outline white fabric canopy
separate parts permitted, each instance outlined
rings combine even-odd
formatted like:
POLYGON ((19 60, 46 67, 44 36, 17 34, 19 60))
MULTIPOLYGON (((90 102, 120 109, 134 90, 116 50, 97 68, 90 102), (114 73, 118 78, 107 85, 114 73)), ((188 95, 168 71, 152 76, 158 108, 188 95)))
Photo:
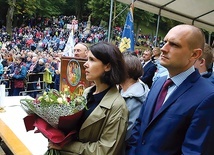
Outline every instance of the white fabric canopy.
MULTIPOLYGON (((160 15, 180 22, 188 24, 194 25, 201 28, 206 30, 211 33, 212 32, 214 32, 214 0, 136 0, 133 5, 137 8, 154 13, 155 14, 159 14, 160 12, 160 15)), ((132 0, 116 0, 122 3, 129 4, 131 4, 132 0)))

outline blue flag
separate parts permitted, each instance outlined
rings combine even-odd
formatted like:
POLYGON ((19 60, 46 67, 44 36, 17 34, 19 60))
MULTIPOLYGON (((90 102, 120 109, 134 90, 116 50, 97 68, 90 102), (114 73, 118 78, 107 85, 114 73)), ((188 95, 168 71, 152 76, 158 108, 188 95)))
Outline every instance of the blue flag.
POLYGON ((134 44, 135 46, 134 39, 134 29, 133 14, 133 9, 131 6, 130 10, 127 15, 126 20, 124 27, 122 36, 121 41, 119 47, 120 51, 123 52, 127 50, 132 51, 134 51, 134 44))

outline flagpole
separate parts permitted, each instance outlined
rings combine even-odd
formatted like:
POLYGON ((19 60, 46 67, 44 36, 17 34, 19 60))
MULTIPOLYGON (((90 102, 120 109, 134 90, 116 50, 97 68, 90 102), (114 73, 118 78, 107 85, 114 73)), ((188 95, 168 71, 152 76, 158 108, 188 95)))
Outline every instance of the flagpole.
POLYGON ((110 11, 109 23, 108 36, 108 42, 110 42, 111 30, 112 17, 113 5, 113 1, 115 0, 111 0, 111 4, 110 11))
POLYGON ((135 43, 134 38, 134 29, 133 12, 134 5, 135 4, 131 3, 129 11, 127 14, 127 15, 124 26, 122 34, 121 41, 119 45, 119 48, 121 52, 127 51, 131 51, 134 52, 134 47, 135 43))
POLYGON ((126 11, 128 7, 130 7, 130 5, 131 5, 137 0, 132 0, 132 3, 129 5, 126 6, 116 17, 112 19, 113 21, 125 11, 126 11))
POLYGON ((129 7, 131 6, 127 6, 113 19, 113 21, 121 14, 125 11, 126 11, 128 7, 129 7))

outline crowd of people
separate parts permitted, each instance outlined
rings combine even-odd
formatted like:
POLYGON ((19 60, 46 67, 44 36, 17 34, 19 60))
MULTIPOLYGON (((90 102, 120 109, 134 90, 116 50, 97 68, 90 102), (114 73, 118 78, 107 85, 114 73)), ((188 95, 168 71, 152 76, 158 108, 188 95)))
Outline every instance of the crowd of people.
POLYGON ((42 89, 37 87, 42 85, 39 81, 44 81, 45 87, 46 89, 50 88, 54 88, 58 90, 59 90, 59 82, 53 80, 57 80, 56 76, 58 72, 57 72, 59 69, 60 55, 56 53, 48 53, 44 51, 42 52, 32 52, 21 51, 21 52, 16 54, 11 52, 7 53, 4 54, 1 61, 0 68, 0 73, 1 83, 5 83, 6 84, 6 88, 8 88, 8 95, 11 96, 17 96, 22 91, 26 91, 27 94, 35 98, 37 97, 38 91, 36 90, 42 89))
MULTIPOLYGON (((87 80, 93 82, 92 86, 85 89, 84 94, 87 99, 87 110, 83 110, 83 115, 78 127, 78 132, 69 143, 63 146, 59 146, 49 141, 48 148, 60 150, 60 154, 105 155, 127 155, 150 154, 154 155, 183 154, 205 154, 209 155, 214 154, 214 149, 211 147, 214 142, 214 136, 213 132, 214 126, 214 86, 213 61, 214 54, 213 49, 209 45, 205 44, 204 34, 200 29, 190 25, 183 24, 174 27, 167 33, 164 39, 164 43, 162 47, 148 48, 141 54, 127 51, 122 54, 117 46, 107 42, 104 42, 105 38, 104 31, 98 28, 99 34, 98 40, 92 38, 94 44, 88 47, 81 38, 77 37, 76 42, 74 49, 74 57, 80 57, 86 59, 84 66, 87 80)), ((45 83, 45 90, 47 91, 52 88, 59 90, 60 80, 60 71, 62 51, 60 42, 68 37, 69 31, 65 31, 60 22, 56 22, 62 20, 55 20, 55 23, 59 23, 56 27, 42 31, 38 27, 14 29, 13 41, 6 45, 2 46, 0 70, 1 81, 10 86, 9 95, 17 95, 25 89, 24 79, 28 79, 27 93, 36 99, 38 91, 38 81, 42 79, 45 83), (54 41, 59 40, 59 45, 54 41), (38 74, 42 72, 42 76, 38 74)), ((1 38, 4 43, 8 41, 3 34, 1 38)), ((76 33, 77 36, 81 35, 76 33)))
MULTIPOLYGON (((43 19, 37 19, 31 20, 26 24, 29 26, 23 26, 19 28, 15 27, 11 36, 6 33, 6 28, 2 27, 0 31, 0 47, 1 51, 0 56, 0 73, 1 83, 4 81, 7 86, 8 90, 8 95, 10 96, 19 94, 22 91, 27 87, 27 94, 33 97, 36 97, 38 93, 37 89, 38 81, 44 81, 45 89, 53 88, 59 90, 59 64, 61 55, 62 55, 71 30, 68 27, 76 21, 74 16, 69 17, 67 16, 59 16, 61 17, 51 19, 47 18, 43 19), (23 79, 28 82, 27 86, 22 83, 23 79), (14 81, 15 83, 15 88, 18 82, 19 83, 19 87, 14 89, 14 81), (16 61, 18 58, 20 62, 16 61), (22 75, 17 77, 16 75, 22 75), (40 74, 41 72, 44 76, 40 74)), ((84 33, 86 26, 86 22, 78 23, 78 28, 75 32, 74 37, 74 44, 79 43, 77 42, 93 43, 105 40, 105 32, 103 28, 97 26, 93 26, 89 29, 88 33, 84 33)))
MULTIPOLYGON (((70 29, 68 29, 69 25, 77 25, 74 35, 74 44, 77 44, 79 42, 91 44, 106 40, 107 36, 107 31, 103 27, 97 26, 91 26, 88 31, 87 22, 78 22, 75 18, 75 16, 58 16, 60 17, 46 18, 41 18, 35 19, 33 18, 26 23, 25 24, 29 26, 15 27, 11 36, 6 32, 6 28, 2 27, 0 30, 0 47, 1 51, 0 56, 0 61, 2 65, 0 65, 0 77, 3 80, 7 80, 6 84, 8 88, 8 95, 16 95, 23 91, 23 83, 19 81, 18 82, 21 88, 17 88, 18 90, 15 89, 14 93, 12 92, 14 85, 14 81, 12 75, 16 66, 15 65, 19 63, 20 68, 15 70, 22 70, 20 73, 22 74, 22 78, 18 77, 18 79, 25 80, 27 79, 29 83, 27 86, 27 91, 32 97, 36 97, 38 91, 30 92, 32 90, 37 90, 36 88, 38 84, 35 83, 42 79, 43 79, 42 75, 38 76, 33 75, 36 73, 37 74, 41 72, 45 72, 44 82, 46 88, 52 88, 59 89, 59 69, 57 64, 62 54, 69 36, 70 29), (35 69, 30 71, 30 66, 33 62, 35 69), (21 62, 15 63, 15 56, 17 59, 21 58, 21 62), (26 66, 27 73, 23 72, 26 66), (49 66, 49 70, 48 68, 44 66, 49 66), (36 66, 34 62, 37 64, 36 66)), ((121 28, 116 27, 113 32, 115 38, 120 38, 122 32, 121 28)), ((150 40, 149 36, 145 35, 140 38, 148 38, 145 40, 150 40)), ((139 49, 136 53, 140 54, 139 49)), ((24 84, 25 89, 27 84, 24 84)))

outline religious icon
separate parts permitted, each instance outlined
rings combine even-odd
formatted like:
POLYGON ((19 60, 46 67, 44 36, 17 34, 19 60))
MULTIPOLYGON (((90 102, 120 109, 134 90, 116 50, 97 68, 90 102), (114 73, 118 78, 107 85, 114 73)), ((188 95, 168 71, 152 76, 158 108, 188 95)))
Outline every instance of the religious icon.
POLYGON ((71 59, 68 64, 67 67, 67 79, 70 85, 72 86, 76 86, 79 82, 81 78, 81 69, 80 65, 78 61, 74 59, 71 59))

